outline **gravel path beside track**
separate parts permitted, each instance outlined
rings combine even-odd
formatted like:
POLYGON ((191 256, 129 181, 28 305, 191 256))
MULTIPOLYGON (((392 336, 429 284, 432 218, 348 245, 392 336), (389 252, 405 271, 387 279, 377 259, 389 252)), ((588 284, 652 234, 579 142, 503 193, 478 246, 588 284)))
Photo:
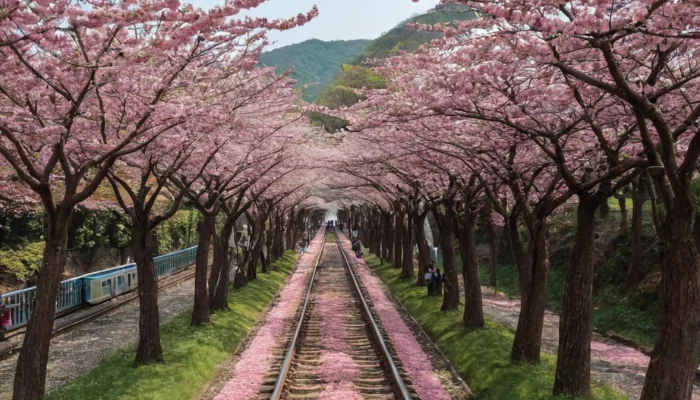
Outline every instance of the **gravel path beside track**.
MULTIPOLYGON (((60 335, 52 339, 47 370, 46 389, 47 393, 89 372, 96 367, 105 356, 116 350, 134 345, 138 338, 138 301, 134 301, 60 335)), ((173 317, 191 308, 194 294, 194 279, 192 278, 163 289, 159 297, 159 305, 161 325, 173 317)), ((0 361, 0 374, 3 378, 0 382, 0 400, 11 399, 15 369, 18 353, 0 361)))

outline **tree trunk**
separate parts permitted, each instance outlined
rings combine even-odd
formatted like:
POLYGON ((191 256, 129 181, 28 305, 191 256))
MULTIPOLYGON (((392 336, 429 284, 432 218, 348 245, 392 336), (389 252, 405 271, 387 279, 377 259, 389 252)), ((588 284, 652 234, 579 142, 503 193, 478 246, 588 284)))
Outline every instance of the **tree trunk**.
POLYGON ((390 263, 392 263, 394 259, 393 255, 394 249, 394 225, 392 215, 388 212, 383 213, 384 221, 384 233, 383 258, 387 260, 390 263))
POLYGON ((271 245, 268 253, 271 259, 277 260, 281 257, 281 252, 278 252, 279 246, 278 246, 280 226, 281 222, 280 214, 275 213, 274 217, 271 220, 271 224, 270 228, 271 232, 270 236, 271 240, 271 245))
POLYGON ((212 311, 216 311, 229 309, 228 302, 229 272, 230 270, 229 247, 229 240, 233 230, 234 221, 227 219, 219 234, 214 236, 215 247, 214 248, 214 265, 217 265, 218 273, 214 277, 214 267, 212 270, 209 283, 210 287, 210 299, 211 303, 210 308, 212 311))
POLYGON ((281 257, 284 253, 285 249, 284 242, 284 216, 279 214, 279 224, 276 223, 275 236, 276 236, 274 241, 276 245, 276 256, 281 257))
POLYGON ((655 232, 658 238, 663 242, 663 230, 662 221, 663 217, 659 202, 662 200, 661 197, 656 195, 655 188, 658 188, 658 184, 656 180, 649 181, 648 175, 644 177, 647 179, 647 189, 649 196, 650 200, 651 212, 655 232))
POLYGON ((250 252, 248 260, 247 279, 248 281, 253 280, 257 278, 257 263, 259 256, 259 251, 257 241, 255 246, 250 252))
POLYGON ((627 275, 627 285, 628 289, 636 288, 640 280, 640 276, 642 253, 642 227, 643 207, 645 196, 642 192, 642 187, 641 183, 634 183, 634 190, 632 199, 633 204, 631 230, 632 238, 632 253, 627 275))
POLYGON ((607 199, 603 201, 602 201, 599 207, 601 217, 606 218, 610 213, 610 207, 607 201, 607 199))
POLYGON ((394 226, 394 259, 393 268, 402 268, 403 264, 403 245, 402 241, 403 235, 403 215, 397 212, 395 217, 394 226))
MULTIPOLYGON (((263 231, 265 235, 264 243, 260 253, 261 257, 262 273, 269 273, 271 261, 270 260, 272 241, 272 233, 273 235, 272 226, 272 219, 270 218, 270 227, 266 232, 264 228, 266 222, 263 222, 263 231), (267 255, 265 255, 265 249, 267 249, 267 255)), ((296 225, 295 223, 293 230, 293 237, 295 237, 296 225)), ((269 217, 267 217, 263 220, 267 220, 269 217)), ((296 244, 296 241, 293 242, 296 244)))
POLYGON ((425 286, 424 276, 430 263, 430 250, 426 240, 426 237, 424 229, 424 225, 427 213, 417 214, 414 217, 414 229, 418 251, 418 271, 416 283, 419 286, 425 286))
POLYGON ((261 231, 262 229, 257 218, 255 224, 255 231, 254 236, 255 240, 254 245, 249 254, 248 271, 247 278, 249 281, 257 278, 257 261, 261 256, 263 241, 262 233, 261 231))
POLYGON ((269 273, 270 271, 270 266, 269 257, 266 257, 263 249, 262 248, 260 252, 261 266, 261 272, 265 274, 269 273))
MULTIPOLYGON (((546 221, 538 220, 534 224, 530 237, 527 254, 527 261, 521 263, 521 267, 519 271, 519 279, 521 294, 521 308, 511 353, 511 362, 516 363, 538 364, 540 360, 541 340, 546 301, 547 280, 549 271, 548 246, 546 236, 546 221)), ((510 226, 511 230, 517 230, 517 226, 510 226)))
POLYGON ((210 306, 210 310, 214 311, 213 304, 214 294, 220 278, 220 272, 223 267, 223 260, 225 257, 226 246, 222 242, 220 234, 215 231, 213 233, 212 242, 213 258, 208 280, 208 291, 210 306))
POLYGON ((384 236, 382 232, 384 228, 383 223, 383 217, 381 211, 377 210, 375 214, 375 223, 376 229, 374 237, 375 237, 377 256, 380 260, 380 264, 383 264, 384 260, 383 254, 383 240, 384 236))
POLYGON ((127 264, 127 248, 121 248, 119 249, 118 249, 120 260, 120 265, 124 265, 127 264))
POLYGON ((295 219, 295 213, 293 209, 292 209, 289 214, 286 231, 285 232, 285 238, 286 246, 285 246, 287 250, 291 250, 294 249, 295 243, 293 243, 293 238, 292 231, 295 219))
POLYGON ((42 400, 45 392, 46 371, 51 335, 53 326, 60 281, 66 263, 68 221, 70 217, 71 211, 58 211, 58 215, 46 218, 48 224, 42 261, 42 265, 39 273, 33 311, 28 323, 23 343, 17 363, 13 391, 13 400, 42 400))
POLYGON ((199 227, 199 241, 196 256, 195 279, 195 292, 194 305, 192 313, 191 326, 198 326, 209 322, 210 307, 209 298, 209 294, 207 288, 207 278, 209 255, 209 251, 215 226, 215 215, 208 214, 203 216, 202 220, 199 227))
POLYGON ((659 322, 659 331, 647 372, 641 400, 689 400, 692 395, 700 337, 698 333, 700 329, 700 256, 694 242, 692 226, 695 214, 695 206, 691 195, 675 199, 668 213, 664 229, 667 244, 662 266, 662 303, 659 322))
POLYGON ((381 233, 381 224, 382 220, 381 213, 375 209, 371 214, 371 221, 372 221, 370 229, 371 237, 372 250, 373 254, 380 258, 380 262, 382 262, 381 247, 382 234, 381 233))
POLYGON ((441 306, 441 311, 452 310, 458 310, 459 306, 458 276, 455 265, 454 233, 452 225, 452 221, 447 220, 445 226, 440 226, 440 239, 443 256, 443 264, 445 280, 443 302, 441 306))
MULTIPOLYGON (((527 259, 520 234, 518 220, 516 214, 510 214, 505 221, 505 230, 507 233, 506 237, 512 253, 513 261, 518 271, 521 271, 525 269, 528 262, 527 259)), ((521 291, 521 298, 524 294, 521 291)))
POLYGON ((553 394, 557 396, 588 396, 590 391, 590 345, 592 333, 593 289, 595 258, 595 211, 601 200, 595 196, 579 196, 577 211, 576 240, 570 255, 569 266, 567 274, 559 326, 559 342, 556 373, 553 394))
POLYGON ((624 194, 617 196, 618 203, 620 208, 620 234, 627 234, 628 230, 628 215, 626 205, 626 197, 624 194))
POLYGON ((476 255, 476 249, 474 239, 474 232, 475 218, 468 218, 459 231, 459 244, 463 267, 463 275, 465 299, 465 306, 463 318, 463 327, 470 329, 474 329, 483 328, 485 323, 483 312, 481 287, 479 279, 478 266, 476 255))
POLYGON ((144 218, 134 217, 132 221, 131 239, 134 258, 137 268, 139 304, 139 339, 135 361, 137 365, 163 361, 163 353, 160 340, 160 331, 158 297, 158 279, 151 248, 151 232, 144 218))
POLYGON ((292 243, 294 249, 297 244, 298 244, 300 238, 301 228, 303 224, 304 217, 303 212, 303 210, 301 210, 296 213, 296 217, 294 221, 294 223, 292 227, 292 243))
POLYGON ((486 226, 488 231, 489 237, 489 286, 493 288, 497 287, 497 261, 498 253, 497 236, 497 232, 496 228, 492 222, 491 217, 492 212, 490 205, 487 207, 486 218, 486 226))
POLYGON ((414 277, 413 248, 412 228, 413 222, 410 214, 403 225, 402 223, 403 233, 403 256, 402 271, 400 277, 401 279, 410 278, 414 277))

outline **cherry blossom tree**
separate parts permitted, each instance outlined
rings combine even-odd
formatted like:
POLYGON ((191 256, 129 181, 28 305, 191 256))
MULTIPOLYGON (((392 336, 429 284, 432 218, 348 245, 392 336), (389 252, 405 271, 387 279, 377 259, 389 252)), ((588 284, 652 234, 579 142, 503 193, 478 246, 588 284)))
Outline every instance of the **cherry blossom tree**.
MULTIPOLYGON (((695 334, 700 319, 683 317, 698 315, 699 302, 684 300, 698 298, 699 289, 694 278, 698 269, 698 257, 694 242, 695 201, 690 191, 690 180, 697 169, 700 152, 697 123, 700 112, 697 102, 699 72, 695 53, 700 36, 697 30, 697 5, 692 2, 660 1, 634 1, 617 4, 606 2, 556 2, 514 3, 458 1, 492 18, 462 24, 450 33, 455 36, 483 37, 493 41, 517 41, 515 56, 528 60, 535 68, 554 68, 583 93, 598 92, 622 101, 629 110, 623 119, 635 124, 648 162, 651 166, 649 173, 660 188, 666 212, 662 233, 666 248, 664 259, 662 293, 666 305, 661 311, 657 344, 650 365, 642 398, 688 399, 691 395, 695 361, 700 341, 695 334)), ((564 307, 561 342, 554 394, 584 394, 588 392, 589 380, 586 365, 590 350, 586 340, 568 340, 566 331, 584 321, 588 312, 581 314, 584 318, 577 321, 574 310, 581 306, 575 299, 564 307)))
MULTIPOLYGON (((197 69, 230 59, 248 50, 253 54, 264 41, 264 31, 270 29, 288 29, 304 23, 317 14, 316 10, 289 20, 233 19, 241 10, 258 6, 262 1, 234 2, 205 11, 174 1, 150 1, 107 3, 101 1, 40 3, 35 6, 22 1, 12 3, 0 23, 4 72, 0 82, 1 91, 0 154, 16 173, 17 177, 40 199, 48 222, 44 260, 38 284, 36 304, 18 362, 14 388, 14 399, 42 398, 44 391, 45 368, 59 282, 65 264, 67 225, 73 209, 93 193, 119 158, 139 150, 161 134, 184 123, 184 111, 169 93, 198 77, 197 69)), ((244 57, 245 64, 253 66, 256 57, 244 57)))

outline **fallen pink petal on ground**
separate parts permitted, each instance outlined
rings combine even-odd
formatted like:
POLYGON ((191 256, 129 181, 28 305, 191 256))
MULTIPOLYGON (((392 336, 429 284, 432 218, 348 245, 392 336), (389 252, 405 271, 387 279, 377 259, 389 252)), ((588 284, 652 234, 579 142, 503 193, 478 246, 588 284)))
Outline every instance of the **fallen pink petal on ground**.
POLYGON ((297 266, 288 282, 281 291, 277 302, 266 316, 264 325, 258 332, 242 355, 235 367, 233 376, 215 398, 217 400, 248 400, 256 397, 262 385, 265 375, 270 365, 270 359, 275 349, 285 345, 279 340, 289 328, 295 319, 297 311, 302 300, 308 276, 312 270, 316 258, 323 242, 325 232, 321 229, 311 242, 307 252, 300 255, 297 261, 297 266))
POLYGON ((361 372, 356 363, 352 358, 352 357, 344 353, 328 351, 324 350, 321 355, 322 365, 316 370, 316 374, 325 382, 330 383, 340 383, 347 382, 352 386, 353 381, 359 377, 361 372))
POLYGON ((347 331, 343 328, 346 323, 346 303, 348 299, 331 292, 321 292, 316 294, 315 310, 321 318, 321 341, 324 349, 321 355, 322 364, 314 372, 327 384, 324 390, 320 395, 319 399, 363 399, 353 383, 361 374, 360 368, 349 354, 350 346, 347 340, 347 331))
POLYGON ((626 365, 633 365, 645 368, 648 366, 649 361, 649 357, 635 349, 617 344, 611 344, 592 340, 591 345, 592 358, 593 357, 615 364, 626 365))
POLYGON ((332 383, 328 385, 320 395, 319 398, 321 400, 364 400, 360 393, 355 390, 354 385, 350 382, 343 382, 341 383, 332 383))
POLYGON ((363 259, 354 257, 350 241, 343 235, 339 235, 342 246, 349 256, 349 261, 368 292, 375 309, 404 368, 420 398, 435 400, 449 400, 450 396, 440 382, 438 377, 434 374, 432 364, 409 329, 403 321, 399 313, 383 291, 381 281, 373 275, 363 259))

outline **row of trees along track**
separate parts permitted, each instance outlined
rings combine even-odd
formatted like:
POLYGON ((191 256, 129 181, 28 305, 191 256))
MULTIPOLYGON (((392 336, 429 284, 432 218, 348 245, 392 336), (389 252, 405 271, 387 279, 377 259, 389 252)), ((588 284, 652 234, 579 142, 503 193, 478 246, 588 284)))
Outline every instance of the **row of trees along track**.
MULTIPOLYGON (((374 253, 402 268, 402 277, 414 277, 411 242, 417 241, 419 256, 418 285, 428 257, 420 220, 430 211, 436 222, 447 281, 442 310, 458 309, 454 235, 462 253, 465 288, 464 326, 474 329, 483 326, 478 277, 473 249, 474 226, 481 218, 503 226, 518 271, 522 304, 512 349, 512 363, 539 363, 549 264, 548 227, 551 216, 566 208, 576 208, 575 242, 570 254, 559 328, 559 346, 553 394, 584 396, 590 393, 590 374, 596 210, 606 213, 609 197, 621 196, 633 185, 635 248, 640 252, 641 206, 649 193, 655 225, 663 247, 661 291, 662 301, 658 335, 646 376, 642 400, 690 400, 700 345, 700 265, 697 202, 691 183, 698 172, 700 156, 700 35, 698 28, 699 3, 660 0, 617 3, 579 1, 520 3, 460 0, 482 17, 455 25, 416 28, 446 33, 443 38, 411 54, 403 54, 377 62, 373 70, 383 76, 389 89, 363 91, 364 102, 332 114, 349 121, 351 131, 338 151, 345 156, 333 167, 340 174, 337 183, 354 200, 341 218, 363 226, 363 239, 374 253)), ((629 286, 634 288, 639 278, 639 257, 629 271, 629 286)))
POLYGON ((4 207, 41 209, 46 217, 45 247, 32 317, 28 324, 15 375, 13 399, 42 399, 57 295, 66 260, 66 242, 69 220, 76 207, 120 207, 129 215, 134 258, 137 265, 140 318, 136 364, 164 361, 160 343, 156 277, 151 248, 153 229, 172 216, 183 202, 196 207, 202 214, 196 270, 196 288, 192 325, 207 323, 211 311, 226 308, 229 267, 229 237, 239 217, 245 215, 253 229, 253 247, 242 256, 250 265, 247 274, 239 268, 237 286, 255 277, 257 259, 263 259, 263 271, 270 265, 259 244, 268 241, 273 258, 291 246, 311 224, 319 225, 321 217, 311 198, 314 176, 301 173, 307 127, 299 122, 304 115, 288 74, 275 75, 272 69, 255 68, 268 31, 293 29, 318 15, 316 8, 289 19, 235 18, 243 9, 256 8, 261 2, 232 2, 206 10, 168 0, 91 2, 89 7, 67 0, 37 3, 21 0, 1 9, 0 21, 0 148, 4 207), (213 265, 207 278, 209 247, 214 249, 213 265))

